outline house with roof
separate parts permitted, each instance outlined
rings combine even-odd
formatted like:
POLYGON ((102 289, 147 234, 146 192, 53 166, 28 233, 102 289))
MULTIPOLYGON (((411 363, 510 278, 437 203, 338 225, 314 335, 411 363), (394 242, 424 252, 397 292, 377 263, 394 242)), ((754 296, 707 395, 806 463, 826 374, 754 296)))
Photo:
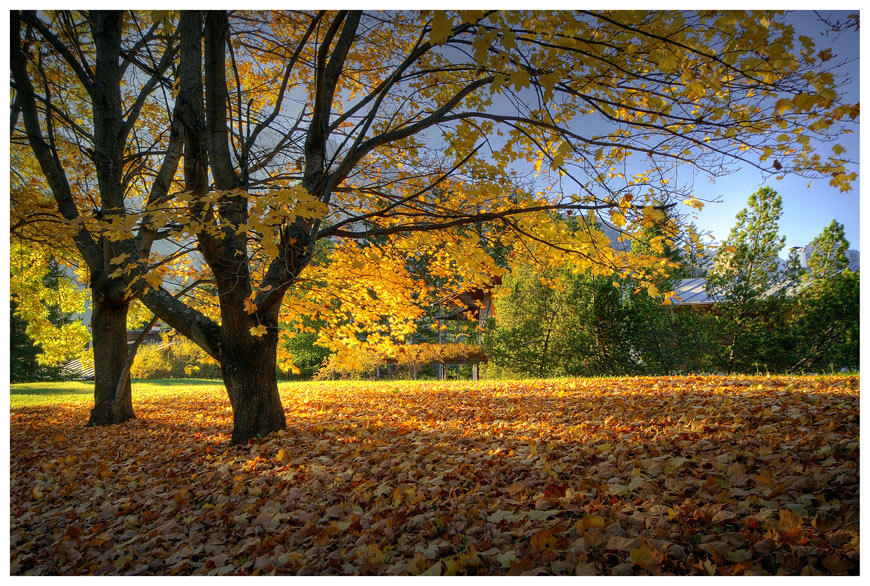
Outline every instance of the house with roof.
MULTIPOLYGON (((706 311, 719 301, 716 296, 708 293, 706 286, 706 279, 703 275, 694 277, 681 279, 675 288, 676 297, 673 301, 674 305, 678 307, 694 309, 700 311, 706 311)), ((809 268, 808 262, 814 249, 814 244, 810 243, 802 247, 792 247, 798 252, 798 256, 801 266, 805 269, 809 268)), ((848 269, 854 272, 860 271, 860 253, 856 250, 850 249, 846 251, 846 256, 849 262, 848 269)), ((712 249, 706 257, 703 265, 705 270, 711 267, 715 249, 712 249)), ((785 260, 779 259, 779 269, 784 270, 786 266, 785 260)))

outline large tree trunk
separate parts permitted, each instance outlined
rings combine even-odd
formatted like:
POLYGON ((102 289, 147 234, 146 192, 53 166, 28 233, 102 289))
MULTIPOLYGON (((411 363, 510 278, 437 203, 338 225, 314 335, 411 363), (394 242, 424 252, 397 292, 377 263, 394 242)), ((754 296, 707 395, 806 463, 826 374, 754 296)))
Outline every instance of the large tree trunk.
POLYGON ((97 291, 93 291, 92 331, 95 368, 95 405, 91 412, 87 426, 93 426, 122 423, 136 417, 133 410, 130 379, 124 368, 128 356, 127 333, 127 323, 128 303, 114 303, 103 298, 97 291), (116 402, 116 391, 121 375, 126 378, 122 393, 116 402))
POLYGON ((285 415, 278 391, 276 363, 277 355, 277 332, 264 335, 260 338, 250 338, 246 341, 231 341, 225 336, 222 348, 221 371, 233 407, 234 421, 231 439, 231 445, 243 444, 256 437, 262 437, 286 427, 285 415))

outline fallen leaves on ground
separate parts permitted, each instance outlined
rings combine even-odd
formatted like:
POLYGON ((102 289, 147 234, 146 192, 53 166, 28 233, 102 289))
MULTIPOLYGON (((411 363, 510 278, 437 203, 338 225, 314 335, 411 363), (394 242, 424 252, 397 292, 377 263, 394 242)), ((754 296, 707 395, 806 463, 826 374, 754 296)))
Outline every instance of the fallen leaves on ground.
POLYGON ((88 411, 85 403, 14 409, 11 414, 11 574, 410 574, 414 575, 547 574, 835 575, 857 574, 859 565, 859 377, 672 377, 469 383, 305 383, 281 388, 289 428, 243 447, 227 447, 232 416, 226 397, 215 387, 180 387, 176 396, 134 397, 138 419, 119 426, 84 428, 88 411))

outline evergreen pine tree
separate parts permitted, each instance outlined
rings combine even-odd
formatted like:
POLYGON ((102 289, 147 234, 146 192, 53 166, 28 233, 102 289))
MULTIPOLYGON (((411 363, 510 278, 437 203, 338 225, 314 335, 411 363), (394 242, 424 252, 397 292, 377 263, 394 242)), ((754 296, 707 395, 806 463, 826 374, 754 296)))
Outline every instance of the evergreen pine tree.
POLYGON ((859 310, 860 285, 859 274, 848 269, 848 260, 846 253, 849 247, 842 225, 833 220, 811 244, 813 249, 808 262, 808 270, 804 277, 806 285, 799 294, 794 325, 798 344, 796 361, 792 370, 818 372, 843 368, 857 369, 859 365, 859 333, 860 329, 859 310))
POLYGON ((846 254, 850 243, 846 240, 843 225, 833 220, 811 244, 812 250, 808 263, 809 272, 807 276, 813 282, 827 278, 848 268, 849 263, 846 254))
POLYGON ((782 213, 782 198, 771 188, 763 187, 750 196, 747 207, 738 213, 735 225, 715 255, 713 268, 709 271, 707 281, 708 291, 721 301, 715 308, 718 333, 723 343, 718 362, 719 369, 734 372, 776 371, 785 369, 793 359, 794 337, 788 323, 789 308, 792 301, 789 297, 789 281, 794 273, 794 268, 781 269, 778 255, 785 245, 785 237, 780 235, 778 223, 782 213))
POLYGON ((782 213, 782 199, 772 188, 764 187, 752 194, 748 201, 748 207, 740 211, 736 217, 737 222, 726 239, 719 248, 714 258, 714 265, 708 274, 707 283, 708 290, 721 299, 741 306, 758 298, 768 292, 781 278, 778 255, 785 244, 785 237, 779 235, 778 223, 782 213))

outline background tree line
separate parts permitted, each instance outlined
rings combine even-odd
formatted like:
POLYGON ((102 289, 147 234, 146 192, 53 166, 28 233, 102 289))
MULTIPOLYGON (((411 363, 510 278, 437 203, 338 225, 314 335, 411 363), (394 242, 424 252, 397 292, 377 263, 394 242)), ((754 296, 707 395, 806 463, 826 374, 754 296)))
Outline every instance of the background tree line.
MULTIPOLYGON (((397 357, 363 346, 355 355, 332 353, 317 342, 322 323, 313 322, 280 346, 297 368, 278 371, 282 379, 387 377, 410 378, 436 378, 438 361, 462 361, 467 353, 488 356, 485 377, 647 375, 705 372, 816 372, 859 368, 859 273, 849 270, 843 226, 833 220, 812 243, 807 269, 802 268, 795 249, 784 263, 779 257, 786 239, 777 230, 782 211, 781 198, 773 189, 763 188, 749 197, 748 206, 737 215, 736 223, 706 269, 695 260, 698 253, 669 248, 662 253, 680 266, 657 282, 658 290, 674 290, 682 277, 705 275, 708 295, 718 301, 706 311, 667 302, 628 278, 589 275, 564 266, 543 269, 522 262, 513 267, 496 291, 495 318, 489 319, 480 348, 474 323, 460 321, 451 326, 462 342, 438 345, 436 311, 421 317, 413 344, 401 347, 397 357)), ((191 342, 175 337, 160 344, 141 347, 130 371, 134 378, 220 377, 219 366, 191 342)), ((14 381, 62 379, 61 369, 37 363, 40 348, 24 335, 25 322, 13 315, 12 375, 14 381)), ((643 250, 662 230, 654 226, 632 246, 643 250)), ((63 280, 54 269, 44 278, 55 287, 63 280)), ((53 318, 68 323, 70 315, 53 318)))
MULTIPOLYGON (((833 221, 813 242, 807 269, 802 269, 794 249, 785 263, 778 258, 786 240, 777 231, 782 210, 780 195, 764 187, 750 197, 747 208, 741 211, 727 239, 720 246, 706 275, 708 295, 717 300, 708 311, 698 311, 686 306, 666 304, 629 280, 575 274, 568 267, 539 273, 531 266, 517 267, 506 277, 496 304, 496 315, 487 328, 485 343, 489 357, 488 376, 522 376, 675 374, 693 372, 815 372, 859 368, 859 273, 849 270, 846 254, 849 244, 839 223, 833 221)), ((674 286, 687 271, 684 267, 661 281, 662 291, 674 286)))

